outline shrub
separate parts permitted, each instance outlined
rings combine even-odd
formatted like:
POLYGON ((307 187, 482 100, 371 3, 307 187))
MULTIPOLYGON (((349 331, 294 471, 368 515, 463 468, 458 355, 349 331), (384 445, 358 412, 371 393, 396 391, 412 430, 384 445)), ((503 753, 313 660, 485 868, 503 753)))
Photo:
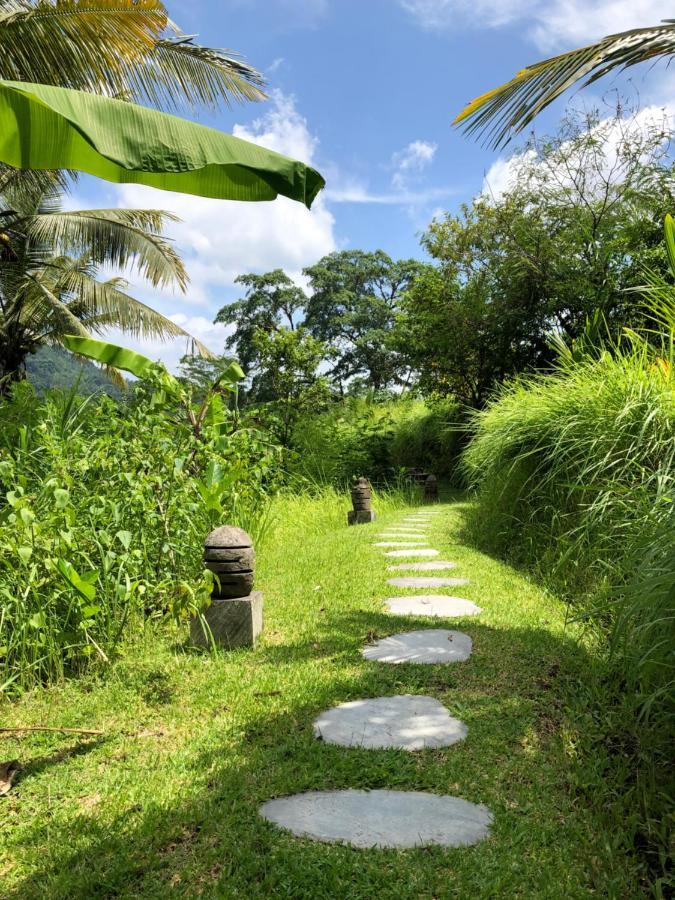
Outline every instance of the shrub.
POLYGON ((198 437, 182 411, 141 385, 129 401, 121 404, 103 395, 84 399, 56 392, 39 401, 27 385, 17 385, 13 399, 0 407, 0 691, 15 691, 85 669, 94 662, 106 661, 121 641, 151 617, 180 616, 204 603, 210 590, 201 568, 202 541, 212 526, 227 519, 255 532, 262 522, 266 497, 275 480, 277 455, 258 432, 242 426, 235 417, 205 425, 198 437))
POLYGON ((671 810, 667 789, 673 733, 673 713, 675 622, 675 382, 672 366, 643 349, 624 353, 602 353, 599 359, 579 362, 552 376, 526 378, 503 388, 494 401, 474 418, 476 434, 464 457, 464 466, 478 496, 473 530, 475 538, 487 548, 537 569, 574 604, 575 615, 584 616, 600 639, 601 657, 598 685, 583 687, 596 706, 587 719, 586 750, 596 755, 600 746, 613 748, 603 783, 592 786, 604 801, 611 796, 627 816, 639 818, 641 840, 646 838, 655 853, 666 845, 665 823, 671 810))

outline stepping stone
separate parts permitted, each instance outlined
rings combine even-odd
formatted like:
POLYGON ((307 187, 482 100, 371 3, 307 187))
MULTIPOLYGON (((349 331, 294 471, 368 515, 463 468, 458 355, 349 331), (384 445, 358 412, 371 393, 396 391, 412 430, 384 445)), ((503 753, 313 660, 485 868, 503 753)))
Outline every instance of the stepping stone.
POLYGON ((472 602, 464 599, 443 595, 426 594, 389 598, 385 600, 388 612, 397 615, 414 615, 449 618, 456 617, 471 616, 479 614, 483 610, 472 602))
POLYGON ((447 747, 464 739, 468 729, 461 721, 450 716, 445 706, 434 698, 426 696, 398 695, 393 696, 347 702, 327 711, 317 718, 314 723, 315 735, 326 742, 343 746, 370 749, 400 749, 411 751, 433 748, 447 747))
POLYGON ((385 555, 389 557, 430 557, 439 555, 439 551, 434 549, 418 549, 410 548, 412 549, 386 551, 385 555))
POLYGON ((397 577, 388 579, 387 583, 392 586, 403 588, 439 588, 444 587, 459 586, 468 584, 469 580, 465 578, 459 578, 411 576, 405 577, 397 577))
POLYGON ((423 629, 394 635, 380 640, 362 651, 363 657, 368 660, 392 664, 409 663, 424 664, 461 662, 469 658, 473 643, 469 636, 460 632, 441 629, 423 629))
POLYGON ((456 568, 457 563, 446 561, 411 561, 393 565, 387 567, 388 571, 417 571, 422 572, 447 570, 456 568))
POLYGON ((456 797, 412 791, 372 790, 315 791, 269 801, 261 806, 260 813, 263 818, 299 836, 318 841, 345 843, 358 848, 407 848, 432 846, 457 847, 475 844, 488 836, 493 817, 488 808, 456 797))
POLYGON ((409 548, 423 547, 426 541, 404 541, 401 540, 397 541, 386 541, 374 542, 372 546, 379 547, 395 547, 402 548, 411 547, 409 548))
POLYGON ((414 540, 417 538, 425 539, 427 536, 425 532, 410 532, 396 531, 394 532, 383 532, 375 536, 381 538, 395 538, 409 540, 414 540))

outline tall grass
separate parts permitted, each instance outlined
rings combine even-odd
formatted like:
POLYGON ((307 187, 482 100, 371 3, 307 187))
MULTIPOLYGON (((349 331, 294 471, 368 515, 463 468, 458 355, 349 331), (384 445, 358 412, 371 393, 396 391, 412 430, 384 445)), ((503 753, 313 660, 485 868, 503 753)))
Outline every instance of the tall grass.
POLYGON ((589 754, 593 740, 612 748, 604 785, 593 785, 605 800, 611 795, 626 815, 635 819, 637 840, 644 840, 658 854, 666 844, 665 819, 673 812, 669 794, 675 682, 675 380, 669 360, 654 353, 647 343, 636 340, 628 350, 599 353, 599 358, 576 361, 554 375, 523 379, 503 388, 489 407, 475 415, 475 437, 463 458, 467 476, 479 495, 472 529, 476 540, 488 549, 533 568, 569 597, 571 615, 587 620, 602 654, 596 693, 585 685, 586 701, 596 706, 586 723, 589 754))

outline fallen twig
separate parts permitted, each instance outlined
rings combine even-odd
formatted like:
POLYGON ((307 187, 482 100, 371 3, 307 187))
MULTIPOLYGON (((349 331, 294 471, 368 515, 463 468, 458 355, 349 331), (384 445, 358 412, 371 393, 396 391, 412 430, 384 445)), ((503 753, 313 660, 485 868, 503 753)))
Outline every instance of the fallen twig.
POLYGON ((0 727, 0 733, 44 732, 50 732, 99 736, 103 735, 103 731, 58 727, 34 726, 26 727, 0 727))

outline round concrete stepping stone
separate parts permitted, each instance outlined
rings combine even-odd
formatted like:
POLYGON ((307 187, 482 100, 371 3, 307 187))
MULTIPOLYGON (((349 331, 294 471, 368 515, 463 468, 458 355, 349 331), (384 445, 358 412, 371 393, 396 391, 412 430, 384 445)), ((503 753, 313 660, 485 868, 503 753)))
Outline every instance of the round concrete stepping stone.
POLYGON ((428 748, 446 747, 465 739, 468 729, 461 721, 450 716, 445 706, 434 698, 426 696, 399 695, 346 702, 322 714, 314 722, 315 735, 326 742, 343 746, 370 749, 387 749, 392 748, 413 751, 428 748))
POLYGON ((403 588, 436 588, 465 585, 469 583, 469 579, 463 578, 432 577, 418 576, 405 576, 403 577, 396 577, 388 579, 387 583, 392 586, 403 588))
POLYGON ((430 557, 439 555, 439 551, 434 549, 418 549, 410 548, 412 549, 396 550, 390 550, 385 552, 385 555, 389 557, 430 557))
POLYGON ((406 541, 400 540, 398 541, 386 541, 374 542, 373 546, 380 547, 395 547, 402 548, 409 547, 413 548, 418 547, 423 547, 427 541, 406 541))
POLYGON ((457 564, 449 561, 412 561, 387 566, 388 571, 417 571, 421 572, 449 570, 456 568, 457 564))
POLYGON ((362 651, 363 657, 368 660, 392 664, 408 663, 425 664, 462 662, 471 656, 472 642, 469 636, 460 632, 441 629, 425 629, 422 630, 396 634, 378 641, 362 651))
POLYGON ((472 602, 464 599, 443 595, 427 594, 388 598, 385 602, 389 612, 396 615, 416 615, 448 618, 478 615, 483 610, 472 602))
POLYGON ((487 807, 469 802, 460 798, 413 791, 366 790, 315 791, 269 801, 261 806, 260 813, 263 818, 299 836, 318 841, 346 843, 359 848, 394 848, 401 849, 434 845, 448 847, 470 846, 487 837, 493 818, 487 807))

